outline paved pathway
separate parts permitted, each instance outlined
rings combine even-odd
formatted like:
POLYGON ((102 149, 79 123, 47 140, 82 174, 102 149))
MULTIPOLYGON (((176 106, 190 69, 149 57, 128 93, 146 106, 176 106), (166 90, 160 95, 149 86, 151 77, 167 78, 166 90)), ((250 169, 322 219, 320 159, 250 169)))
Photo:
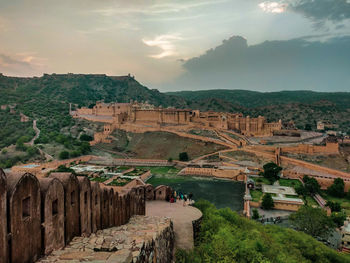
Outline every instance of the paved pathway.
POLYGON ((182 201, 179 201, 175 203, 171 203, 162 201, 151 201, 146 203, 146 216, 155 216, 168 217, 172 219, 174 225, 175 237, 175 244, 176 248, 186 249, 190 249, 194 247, 193 232, 192 221, 200 218, 202 215, 201 211, 194 207, 190 206, 185 206, 184 208, 182 201))

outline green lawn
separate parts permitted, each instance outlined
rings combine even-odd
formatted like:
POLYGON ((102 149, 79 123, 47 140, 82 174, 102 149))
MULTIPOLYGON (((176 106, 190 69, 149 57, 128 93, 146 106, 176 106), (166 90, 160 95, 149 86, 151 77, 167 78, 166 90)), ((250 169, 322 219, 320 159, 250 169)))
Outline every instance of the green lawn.
MULTIPOLYGON (((306 196, 306 200, 308 205, 310 206, 314 206, 319 207, 318 203, 316 202, 314 198, 310 196, 306 196)), ((303 198, 299 196, 299 198, 303 199, 303 198)), ((305 200, 304 201, 305 203, 305 200)))
POLYGON ((153 174, 160 175, 176 175, 180 170, 174 167, 170 167, 169 166, 165 167, 136 167, 140 169, 151 170, 152 175, 153 174))
POLYGON ((258 184, 264 184, 269 185, 271 184, 269 180, 263 177, 260 177, 256 179, 254 178, 255 183, 258 184))
POLYGON ((253 200, 251 201, 258 202, 259 202, 263 194, 262 191, 254 190, 250 190, 250 194, 251 194, 253 200))
POLYGON ((280 180, 279 178, 279 182, 281 186, 291 187, 295 188, 302 185, 302 184, 299 180, 291 179, 287 179, 281 178, 280 180))

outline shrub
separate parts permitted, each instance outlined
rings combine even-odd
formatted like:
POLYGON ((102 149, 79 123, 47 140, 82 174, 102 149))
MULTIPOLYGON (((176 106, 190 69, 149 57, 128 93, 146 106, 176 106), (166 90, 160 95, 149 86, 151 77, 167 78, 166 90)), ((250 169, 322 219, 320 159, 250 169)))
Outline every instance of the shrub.
POLYGON ((181 152, 179 155, 179 160, 182 161, 189 161, 189 157, 187 153, 188 152, 181 152))
POLYGON ((268 210, 272 209, 274 206, 274 202, 272 198, 271 194, 267 193, 265 194, 264 195, 262 200, 262 204, 261 205, 263 209, 268 210))
POLYGON ((69 157, 69 152, 67 151, 62 151, 61 153, 60 151, 59 158, 60 159, 68 159, 69 157))

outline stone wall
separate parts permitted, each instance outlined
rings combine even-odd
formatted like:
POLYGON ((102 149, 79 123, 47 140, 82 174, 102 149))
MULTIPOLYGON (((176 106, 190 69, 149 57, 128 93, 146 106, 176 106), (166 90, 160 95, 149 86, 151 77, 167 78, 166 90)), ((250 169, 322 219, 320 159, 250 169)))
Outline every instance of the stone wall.
MULTIPOLYGON (((127 223, 131 217, 137 214, 145 215, 146 185, 138 185, 134 188, 126 188, 121 190, 117 187, 109 187, 95 182, 91 183, 86 177, 77 177, 69 173, 52 173, 49 178, 40 178, 28 173, 11 173, 5 174, 0 168, 0 239, 1 243, 0 250, 0 263, 29 262, 34 262, 42 256, 62 247, 72 241, 74 237, 81 235, 88 236, 102 228, 112 227, 127 223)), ((163 200, 167 199, 167 194, 155 195, 153 187, 148 185, 154 199, 163 200)), ((162 191, 167 193, 172 190, 161 186, 162 191)), ((157 241, 151 244, 157 245, 157 241)))
POLYGON ((147 262, 168 263, 173 262, 174 242, 174 233, 172 221, 168 218, 153 217, 145 216, 133 216, 128 224, 122 226, 110 228, 91 235, 89 238, 80 237, 73 240, 70 245, 63 250, 58 251, 52 255, 42 259, 40 262, 44 263, 51 262, 80 262, 83 257, 84 262, 107 262, 130 263, 143 263, 147 262))

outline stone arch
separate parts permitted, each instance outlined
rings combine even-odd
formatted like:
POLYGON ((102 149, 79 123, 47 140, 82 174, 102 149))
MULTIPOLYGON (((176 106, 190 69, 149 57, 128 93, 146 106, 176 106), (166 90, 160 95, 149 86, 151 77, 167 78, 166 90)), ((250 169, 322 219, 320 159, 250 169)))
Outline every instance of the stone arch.
POLYGON ((162 185, 155 187, 154 192, 155 200, 170 200, 171 192, 171 188, 167 186, 163 185, 162 185))
POLYGON ((43 254, 47 255, 54 250, 62 248, 65 244, 64 233, 64 189, 62 183, 58 179, 54 178, 43 178, 39 179, 41 191, 41 222, 43 227, 42 229, 43 233, 42 248, 43 254))
POLYGON ((52 173, 49 178, 57 178, 62 184, 64 188, 65 196, 65 243, 67 244, 76 236, 80 236, 79 207, 79 183, 77 177, 70 173, 52 173))
POLYGON ((39 257, 41 253, 41 234, 40 189, 39 181, 37 179, 34 175, 27 173, 23 174, 11 173, 7 177, 7 184, 8 188, 7 197, 9 212, 9 232, 11 233, 11 237, 9 249, 9 258, 11 263, 28 262, 35 262, 39 257))
POLYGON ((96 231, 101 229, 101 193, 100 184, 97 182, 91 182, 91 218, 92 232, 95 233, 96 231))
POLYGON ((103 186, 101 189, 101 228, 104 229, 109 227, 109 191, 107 187, 103 186))
POLYGON ((4 244, 0 246, 0 258, 0 262, 7 262, 8 260, 7 255, 8 257, 8 251, 7 230, 7 209, 6 211, 7 206, 7 202, 6 181, 6 176, 2 169, 0 169, 0 244, 4 244))
POLYGON ((82 235, 89 236, 91 233, 91 189, 90 180, 85 176, 77 176, 78 182, 79 180, 80 193, 79 198, 80 196, 80 231, 82 235))

